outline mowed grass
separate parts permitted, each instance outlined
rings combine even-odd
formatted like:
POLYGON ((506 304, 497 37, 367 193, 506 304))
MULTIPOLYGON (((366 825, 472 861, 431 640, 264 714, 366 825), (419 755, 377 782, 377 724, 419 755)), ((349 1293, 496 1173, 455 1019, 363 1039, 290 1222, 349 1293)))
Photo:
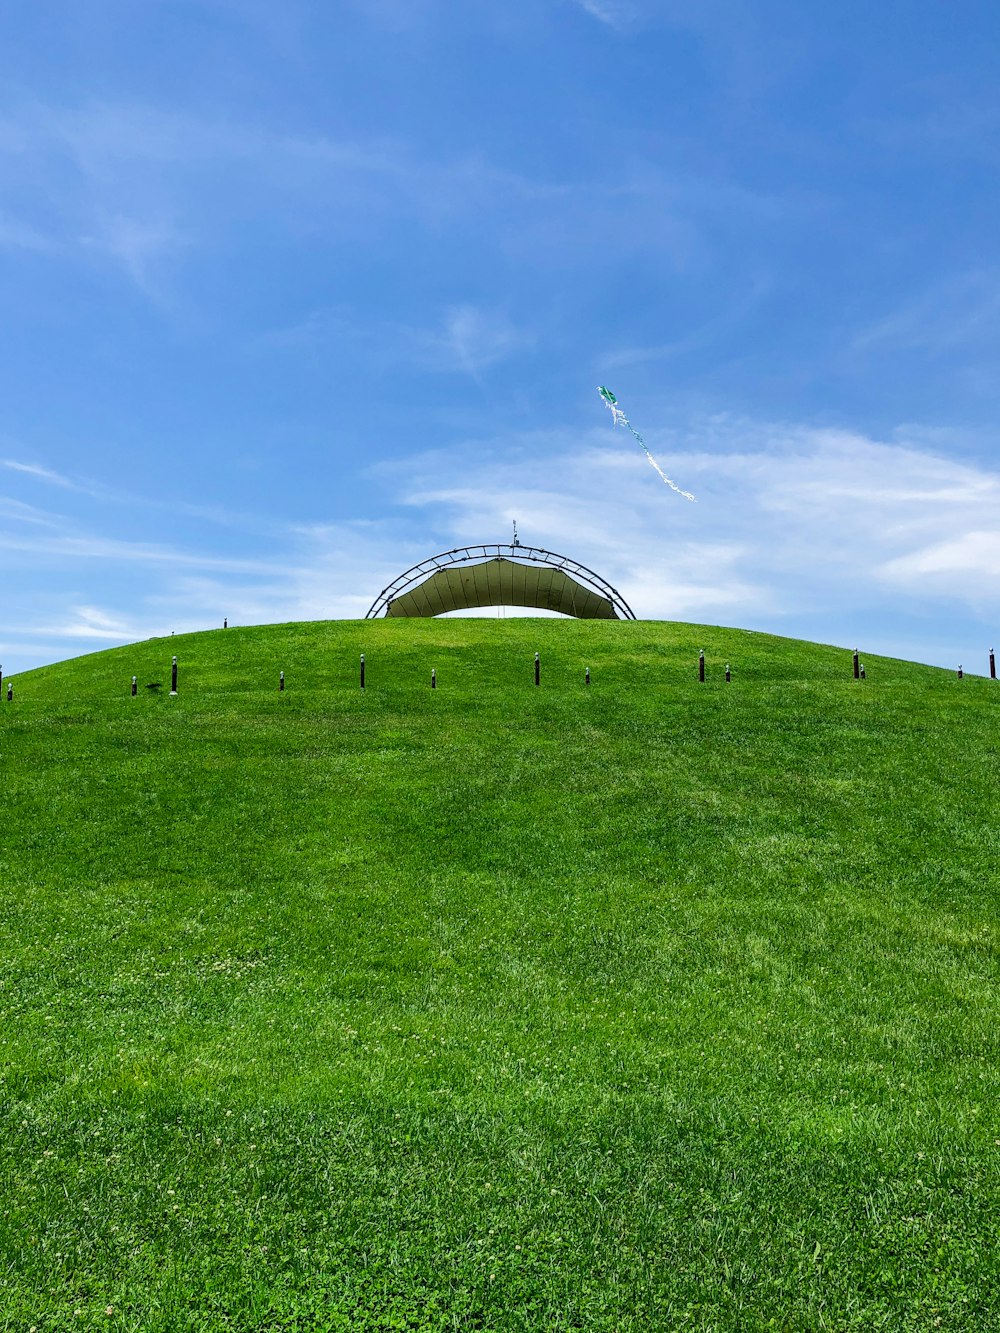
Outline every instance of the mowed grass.
POLYGON ((242 1330, 511 1329, 986 1329, 1000 1327, 1000 1109, 997 904, 1000 857, 1000 685, 899 662, 867 657, 868 681, 853 681, 848 652, 738 631, 670 624, 452 620, 300 624, 179 636, 90 656, 22 676, 0 711, 2 805, 0 1329, 242 1330), (168 698, 171 653, 180 657, 180 695, 168 698))

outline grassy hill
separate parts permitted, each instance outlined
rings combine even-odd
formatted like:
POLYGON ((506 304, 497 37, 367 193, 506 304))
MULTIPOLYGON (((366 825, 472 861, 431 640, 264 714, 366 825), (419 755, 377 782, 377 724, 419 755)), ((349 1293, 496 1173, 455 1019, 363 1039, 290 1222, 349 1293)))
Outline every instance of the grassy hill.
POLYGON ((983 1329, 1000 1327, 1000 1091, 997 915, 1000 856, 1000 686, 874 657, 859 684, 844 651, 736 631, 672 624, 449 620, 300 624, 179 636, 89 656, 21 676, 0 712, 0 1041, 0 1330, 668 1329, 983 1329), (168 698, 171 653, 180 663, 179 697, 168 698), (357 689, 358 653, 367 653, 367 690, 357 689))

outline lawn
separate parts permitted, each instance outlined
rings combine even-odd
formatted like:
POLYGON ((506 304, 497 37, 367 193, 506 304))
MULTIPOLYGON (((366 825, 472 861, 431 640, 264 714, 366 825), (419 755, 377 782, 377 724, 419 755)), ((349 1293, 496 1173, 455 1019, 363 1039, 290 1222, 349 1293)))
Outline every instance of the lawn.
POLYGON ((1000 684, 866 656, 867 680, 854 681, 849 652, 734 630, 662 623, 458 620, 297 624, 169 637, 25 673, 0 708, 0 1034, 0 1331, 467 1329, 1000 1329, 1000 951, 1000 684), (179 656, 179 694, 169 698, 171 654, 179 656))

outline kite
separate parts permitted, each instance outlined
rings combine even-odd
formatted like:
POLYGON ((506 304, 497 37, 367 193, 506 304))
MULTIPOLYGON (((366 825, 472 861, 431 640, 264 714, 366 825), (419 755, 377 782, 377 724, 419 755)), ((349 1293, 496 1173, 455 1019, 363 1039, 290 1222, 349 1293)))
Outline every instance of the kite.
POLYGON ((649 462, 663 481, 674 491, 689 501, 695 502, 694 495, 681 489, 665 474, 649 450, 643 438, 634 428, 625 413, 621 408, 615 395, 606 386, 598 386, 598 391, 602 399, 611 412, 615 425, 622 425, 628 430, 643 450, 649 462))

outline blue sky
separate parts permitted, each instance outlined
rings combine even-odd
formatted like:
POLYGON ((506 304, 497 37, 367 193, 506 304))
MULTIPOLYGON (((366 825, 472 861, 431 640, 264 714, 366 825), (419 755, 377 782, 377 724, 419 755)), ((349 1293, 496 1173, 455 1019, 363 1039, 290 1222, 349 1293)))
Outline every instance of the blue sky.
POLYGON ((609 577, 642 616, 738 625, 981 671, 1000 624, 1000 230, 998 216, 1000 10, 993 4, 628 0, 185 0, 40 0, 0 9, 0 654, 5 673, 141 637, 231 623, 362 615, 385 582, 417 558, 464 542, 506 540, 516 515, 522 539, 572 556, 609 577), (667 490, 597 399, 595 385, 609 383, 670 474, 699 497, 692 506, 667 490))

